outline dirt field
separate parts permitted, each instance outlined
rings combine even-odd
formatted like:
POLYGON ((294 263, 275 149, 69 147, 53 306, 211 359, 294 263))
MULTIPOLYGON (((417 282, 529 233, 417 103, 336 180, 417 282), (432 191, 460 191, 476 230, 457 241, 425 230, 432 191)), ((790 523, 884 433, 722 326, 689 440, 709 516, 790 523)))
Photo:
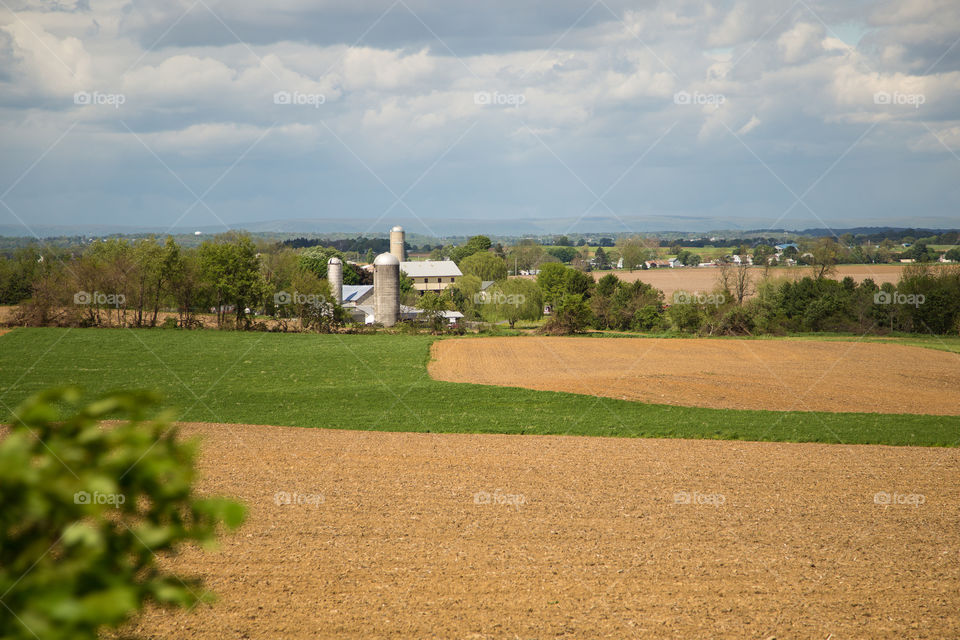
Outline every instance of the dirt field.
MULTIPOLYGON (((594 278, 598 279, 609 273, 613 273, 622 280, 632 282, 638 279, 663 291, 668 302, 672 299, 673 293, 679 290, 690 292, 708 293, 716 287, 719 269, 713 268, 682 268, 674 269, 665 268, 644 271, 593 271, 594 278)), ((838 267, 837 271, 829 277, 840 280, 848 275, 858 282, 871 277, 878 285, 887 282, 896 284, 899 280, 903 267, 898 265, 851 265, 838 267)), ((775 268, 770 271, 771 277, 793 280, 798 280, 811 274, 811 268, 775 268)), ((762 268, 753 268, 751 272, 752 281, 757 282, 762 276, 762 268)))
POLYGON ((147 638, 219 639, 418 638, 943 638, 960 636, 960 450, 955 449, 569 437, 381 433, 228 425, 190 425, 184 431, 205 437, 201 461, 203 491, 237 496, 251 507, 248 522, 215 552, 188 551, 174 562, 180 572, 204 575, 221 600, 191 613, 150 612, 132 629, 147 638), (291 493, 291 504, 275 504, 279 492, 291 493))
POLYGON ((434 379, 589 394, 655 403, 715 408, 960 415, 960 355, 893 344, 845 342, 679 339, 523 338, 447 339, 434 343, 429 372, 434 379))

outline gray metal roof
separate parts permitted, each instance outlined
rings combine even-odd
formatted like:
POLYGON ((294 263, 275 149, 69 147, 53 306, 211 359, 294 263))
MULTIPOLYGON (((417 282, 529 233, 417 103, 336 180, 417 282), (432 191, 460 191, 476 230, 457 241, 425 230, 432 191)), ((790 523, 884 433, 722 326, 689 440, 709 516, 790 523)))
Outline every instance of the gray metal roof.
POLYGON ((429 260, 425 261, 409 261, 401 262, 400 269, 410 277, 458 277, 463 275, 456 263, 451 260, 444 260, 432 261, 429 260))
POLYGON ((343 302, 351 302, 358 301, 373 290, 373 285, 343 285, 342 290, 343 302))

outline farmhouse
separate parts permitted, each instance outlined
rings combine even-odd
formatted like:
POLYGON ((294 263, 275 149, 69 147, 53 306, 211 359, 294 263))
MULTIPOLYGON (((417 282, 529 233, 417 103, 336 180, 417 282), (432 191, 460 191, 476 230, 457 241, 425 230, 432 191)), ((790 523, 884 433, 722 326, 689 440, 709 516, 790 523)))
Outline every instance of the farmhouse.
MULTIPOLYGON (((333 297, 355 321, 367 324, 380 323, 388 327, 404 320, 425 320, 428 316, 424 310, 400 304, 400 291, 399 280, 401 270, 414 280, 414 289, 422 293, 426 291, 440 291, 455 283, 462 273, 453 261, 404 261, 405 253, 404 232, 402 227, 393 227, 390 233, 390 252, 378 255, 372 266, 374 277, 374 285, 343 285, 343 263, 338 257, 331 257, 328 261, 328 279, 333 297)), ((440 313, 451 325, 457 323, 463 316, 461 312, 446 310, 440 313)))
POLYGON ((453 260, 440 260, 434 261, 428 260, 426 261, 409 261, 401 263, 400 269, 412 279, 414 288, 419 292, 434 291, 441 291, 457 281, 463 274, 453 260))
POLYGON ((394 226, 390 232, 390 252, 399 262, 400 270, 413 280, 413 286, 415 290, 421 293, 428 291, 442 291, 452 284, 456 283, 458 278, 463 275, 456 263, 450 260, 432 261, 406 261, 406 255, 405 230, 400 226, 394 226))

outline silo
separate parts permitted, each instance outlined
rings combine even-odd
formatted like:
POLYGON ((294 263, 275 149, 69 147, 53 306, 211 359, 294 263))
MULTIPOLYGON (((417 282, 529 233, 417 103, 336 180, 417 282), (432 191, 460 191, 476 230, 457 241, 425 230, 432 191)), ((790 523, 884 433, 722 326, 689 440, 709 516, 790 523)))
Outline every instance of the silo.
POLYGON ((328 260, 328 266, 327 275, 332 295, 337 304, 342 304, 343 300, 342 290, 343 284, 343 268, 342 261, 338 258, 334 256, 328 260))
POLYGON ((405 232, 401 226, 394 226, 390 232, 390 253, 397 258, 398 262, 403 262, 406 260, 405 249, 405 232))
POLYGON ((399 281, 400 261, 391 253, 383 253, 376 257, 374 264, 374 320, 386 327, 393 327, 399 321, 399 281))

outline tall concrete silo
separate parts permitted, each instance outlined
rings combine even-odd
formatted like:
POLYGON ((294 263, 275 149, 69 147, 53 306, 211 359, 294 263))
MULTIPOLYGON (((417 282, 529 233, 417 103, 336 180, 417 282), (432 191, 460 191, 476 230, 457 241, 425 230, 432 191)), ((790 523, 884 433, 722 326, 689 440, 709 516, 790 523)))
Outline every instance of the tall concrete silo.
POLYGON ((341 260, 335 256, 328 259, 328 268, 327 275, 332 295, 338 305, 343 303, 343 265, 341 260))
POLYGON ((398 262, 403 262, 406 260, 405 249, 405 232, 401 226, 394 226, 390 232, 390 253, 397 258, 398 262))
POLYGON ((399 300, 399 282, 400 260, 391 253, 383 253, 376 257, 374 264, 374 321, 386 327, 392 327, 398 322, 400 309, 399 300))

